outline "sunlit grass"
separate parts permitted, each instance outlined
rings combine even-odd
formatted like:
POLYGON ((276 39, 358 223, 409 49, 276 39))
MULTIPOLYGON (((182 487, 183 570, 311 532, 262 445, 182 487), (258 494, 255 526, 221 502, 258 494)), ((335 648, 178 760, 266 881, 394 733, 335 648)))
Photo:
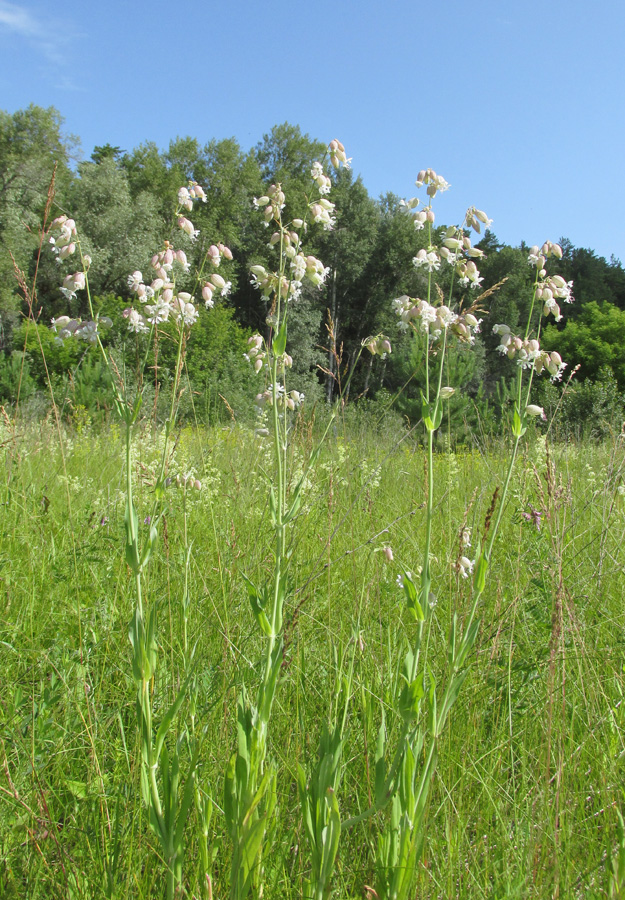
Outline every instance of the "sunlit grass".
MULTIPOLYGON (((516 472, 480 615, 482 625, 470 673, 443 739, 429 806, 429 830, 418 881, 418 897, 608 897, 608 869, 617 849, 617 811, 623 805, 623 542, 625 527, 622 444, 550 447, 531 439, 516 472)), ((63 434, 63 455, 54 429, 46 426, 4 432, 0 559, 4 599, 0 651, 3 688, 0 709, 0 894, 4 897, 161 897, 166 871, 142 808, 128 626, 133 607, 131 579, 124 558, 123 441, 116 431, 63 434)), ((278 765, 279 816, 265 865, 265 897, 300 897, 305 863, 295 785, 296 762, 311 763, 334 688, 336 650, 356 646, 353 692, 347 728, 340 813, 346 818, 368 807, 374 788, 372 766, 382 701, 388 708, 404 640, 393 624, 405 611, 395 579, 401 565, 419 557, 424 527, 424 452, 410 437, 363 430, 356 438, 338 428, 323 449, 294 530, 297 560, 291 605, 286 614, 286 644, 270 750, 278 765), (380 551, 393 546, 393 564, 380 551)), ((224 430, 181 432, 175 461, 181 472, 194 469, 204 488, 186 496, 186 529, 191 544, 189 633, 198 680, 197 723, 207 728, 198 777, 216 801, 210 840, 215 852, 213 896, 227 893, 230 851, 220 808, 225 768, 234 746, 236 695, 243 683, 254 686, 261 651, 242 576, 266 575, 272 566, 265 473, 269 457, 265 441, 235 425, 224 430)), ((432 564, 438 590, 434 627, 445 636, 452 612, 467 613, 469 592, 455 571, 459 522, 479 533, 495 486, 505 475, 506 453, 496 448, 436 454, 436 529, 432 539, 432 564)), ((184 670, 183 625, 179 601, 184 585, 184 494, 171 485, 163 530, 145 588, 159 608, 159 645, 168 662, 159 669, 154 695, 162 705, 174 699, 184 670)), ((333 896, 360 897, 373 878, 374 823, 366 821, 342 836, 333 896)), ((137 443, 136 470, 139 517, 149 514, 155 439, 148 431, 137 443)), ((189 896, 200 894, 194 882, 197 852, 191 831, 187 853, 189 896)), ((309 452, 310 434, 301 427, 291 449, 295 462, 309 452)), ((436 674, 446 663, 432 654, 428 663, 436 674)))

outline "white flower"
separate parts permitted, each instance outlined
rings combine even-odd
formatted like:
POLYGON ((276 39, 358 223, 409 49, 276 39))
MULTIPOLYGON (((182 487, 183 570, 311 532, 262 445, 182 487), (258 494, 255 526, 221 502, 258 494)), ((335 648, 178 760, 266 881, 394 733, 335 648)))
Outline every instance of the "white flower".
POLYGON ((150 331, 146 323, 144 317, 134 308, 125 309, 123 314, 128 320, 128 327, 131 332, 139 334, 140 333, 146 333, 150 331))
POLYGON ((435 250, 431 249, 428 251, 421 249, 413 259, 413 263, 416 268, 425 267, 430 273, 440 268, 440 259, 435 250))
POLYGON ((458 562, 458 569, 459 573, 462 577, 466 579, 469 575, 473 573, 475 561, 469 560, 466 556, 462 556, 458 562))

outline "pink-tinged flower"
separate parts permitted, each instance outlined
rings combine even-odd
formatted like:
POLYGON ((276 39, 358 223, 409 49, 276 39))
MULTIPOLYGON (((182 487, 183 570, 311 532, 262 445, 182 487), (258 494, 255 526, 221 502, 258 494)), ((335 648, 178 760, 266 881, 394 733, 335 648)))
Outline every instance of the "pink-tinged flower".
POLYGON ((337 169, 342 163, 344 167, 350 169, 351 158, 347 159, 344 146, 339 140, 333 139, 329 145, 328 149, 332 165, 337 169))
POLYGON ((336 220, 331 214, 334 210, 334 204, 324 198, 320 198, 319 201, 310 205, 310 211, 314 223, 322 224, 325 230, 332 230, 336 220))
POLYGON ((86 284, 86 277, 84 272, 78 272, 65 277, 60 291, 70 300, 76 296, 76 291, 84 289, 86 284))
POLYGON ((427 184, 427 193, 430 198, 434 197, 436 193, 446 191, 450 186, 443 177, 438 175, 432 168, 420 171, 417 177, 416 184, 419 187, 427 184))
POLYGON ((199 234, 199 230, 195 229, 192 222, 185 217, 178 217, 178 226, 192 239, 190 240, 195 240, 199 234))
POLYGON ((198 319, 199 313, 191 301, 191 295, 185 292, 182 292, 177 295, 172 302, 172 313, 177 323, 190 328, 198 319))
POLYGON ((58 252, 57 262, 60 262, 68 258, 75 253, 76 249, 76 245, 73 241, 59 248, 57 252, 58 252))
POLYGON ((207 198, 204 189, 196 182, 190 182, 189 191, 190 196, 194 199, 198 199, 205 203, 207 202, 207 198))
POLYGON ((207 251, 207 258, 214 266, 219 267, 221 260, 221 253, 219 249, 216 245, 211 245, 207 251))
POLYGON ((202 297, 205 303, 206 308, 212 308, 214 305, 213 293, 214 289, 212 285, 208 282, 203 285, 202 291, 202 297))
POLYGON ((524 512, 522 514, 523 519, 529 522, 533 523, 537 530, 540 531, 541 529, 542 516, 542 512, 530 506, 530 513, 524 512))
POLYGON ((365 339, 362 343, 363 347, 365 347, 370 351, 372 355, 379 355, 384 359, 387 355, 391 353, 391 343, 385 335, 382 334, 375 337, 371 336, 365 339))
POLYGON ((492 224, 492 220, 488 218, 484 212, 474 207, 470 207, 467 211, 465 218, 465 228, 471 228, 478 233, 481 233, 481 225, 484 224, 488 228, 492 224))
POLYGON ((136 293, 143 282, 143 275, 139 270, 135 270, 131 275, 129 275, 127 280, 128 286, 131 292, 136 293))
POLYGON ((216 289, 220 290, 221 296, 226 297, 230 293, 231 287, 231 282, 225 280, 222 276, 217 273, 213 273, 210 277, 210 280, 216 289))

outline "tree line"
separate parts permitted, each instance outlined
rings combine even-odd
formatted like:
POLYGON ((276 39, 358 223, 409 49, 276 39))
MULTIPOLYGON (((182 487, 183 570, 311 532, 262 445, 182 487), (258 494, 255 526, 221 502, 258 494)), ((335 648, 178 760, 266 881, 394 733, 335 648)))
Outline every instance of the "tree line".
MULTIPOLYGON (((190 340, 187 358, 188 414, 206 420, 252 416, 250 397, 258 384, 244 356, 251 331, 265 329, 267 312, 248 277, 250 265, 270 265, 269 236, 253 204, 268 182, 280 182, 286 196, 287 214, 298 215, 306 202, 312 164, 323 157, 327 146, 288 123, 275 126, 252 149, 244 150, 235 139, 201 141, 193 137, 175 138, 164 151, 149 141, 130 151, 107 144, 95 148, 89 160, 77 161, 79 140, 65 133, 59 111, 32 106, 11 114, 0 111, 0 398, 6 406, 19 399, 36 413, 44 408, 49 380, 65 399, 68 416, 106 417, 111 402, 105 374, 91 348, 56 342, 49 321, 62 315, 88 316, 87 299, 80 293, 70 301, 61 293, 58 267, 47 246, 41 247, 40 227, 48 204, 50 218, 65 213, 77 221, 83 252, 92 257, 89 279, 95 309, 114 320, 109 339, 122 360, 136 352, 136 338, 127 333, 122 313, 129 304, 128 277, 134 270, 147 271, 150 259, 170 234, 178 189, 192 180, 203 186, 208 200, 193 212, 200 239, 185 245, 192 271, 212 243, 222 242, 231 248, 234 260, 226 265, 232 292, 203 315, 190 340), (36 288, 30 310, 15 276, 16 266, 36 288)), ((293 376, 307 394, 308 406, 330 402, 350 371, 364 338, 382 332, 390 336, 394 350, 386 359, 370 356, 352 375, 348 398, 366 409, 390 405, 407 420, 418 419, 421 351, 418 335, 399 332, 391 300, 403 294, 418 297, 424 280, 411 261, 425 241, 395 194, 371 198, 360 178, 345 169, 332 174, 336 219, 334 229, 311 231, 306 244, 332 270, 322 290, 304 289, 289 329, 293 376)), ((547 325, 540 339, 544 347, 559 352, 575 373, 562 401, 562 386, 545 385, 538 400, 558 412, 569 430, 614 428, 623 411, 625 386, 625 272, 619 260, 604 258, 561 238, 563 253, 556 273, 574 284, 575 301, 561 323, 547 325)), ((513 328, 527 317, 534 275, 527 263, 529 245, 507 246, 488 229, 477 246, 487 254, 479 263, 483 291, 496 290, 485 299, 481 332, 472 348, 458 346, 449 355, 449 383, 464 385, 449 407, 450 433, 458 440, 477 427, 488 429, 508 408, 513 363, 500 356, 491 326, 503 322, 513 328)), ((155 365, 154 404, 157 411, 159 387, 167 382, 171 353, 164 344, 155 365)))

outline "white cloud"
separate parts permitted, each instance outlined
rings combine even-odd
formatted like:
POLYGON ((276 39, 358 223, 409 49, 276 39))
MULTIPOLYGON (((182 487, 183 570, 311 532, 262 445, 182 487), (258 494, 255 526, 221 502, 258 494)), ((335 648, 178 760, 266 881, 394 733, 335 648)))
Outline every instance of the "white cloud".
POLYGON ((4 26, 9 30, 31 39, 43 38, 44 34, 43 28, 28 10, 6 0, 0 0, 0 27, 4 26))
MULTIPOLYGON (((0 0, 0 34, 8 32, 23 38, 38 52, 42 55, 47 62, 53 64, 58 74, 61 67, 65 68, 63 51, 69 40, 67 31, 61 32, 59 26, 53 19, 46 17, 38 17, 22 4, 14 3, 7 0, 0 0)), ((67 89, 76 89, 74 85, 66 74, 57 86, 67 89)))

